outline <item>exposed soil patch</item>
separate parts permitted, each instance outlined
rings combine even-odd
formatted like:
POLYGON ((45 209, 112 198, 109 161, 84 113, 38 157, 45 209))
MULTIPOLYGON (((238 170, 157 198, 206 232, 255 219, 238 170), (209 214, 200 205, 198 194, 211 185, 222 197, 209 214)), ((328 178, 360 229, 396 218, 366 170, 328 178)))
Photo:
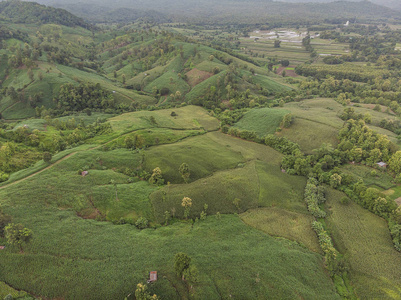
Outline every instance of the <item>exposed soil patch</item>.
POLYGON ((395 198, 395 202, 400 206, 401 206, 401 197, 400 197, 396 199, 395 198))
MULTIPOLYGON (((351 105, 355 105, 356 104, 362 107, 370 109, 374 110, 373 109, 375 108, 376 104, 372 104, 358 103, 351 102, 351 105)), ((382 105, 380 105, 381 111, 382 112, 386 112, 387 108, 386 106, 382 105)), ((390 114, 396 115, 395 114, 395 112, 391 110, 389 110, 390 114)))
MULTIPOLYGON (((295 73, 295 71, 291 69, 290 70, 285 68, 288 68, 286 67, 280 66, 282 67, 279 67, 276 71, 276 72, 278 75, 282 75, 282 73, 285 69, 286 75, 284 76, 289 77, 295 77, 299 76, 295 73)), ((291 65, 290 67, 292 67, 291 65)))
POLYGON ((213 73, 208 72, 199 70, 195 68, 190 71, 186 73, 187 79, 187 83, 192 87, 196 86, 196 85, 205 80, 213 76, 213 73))

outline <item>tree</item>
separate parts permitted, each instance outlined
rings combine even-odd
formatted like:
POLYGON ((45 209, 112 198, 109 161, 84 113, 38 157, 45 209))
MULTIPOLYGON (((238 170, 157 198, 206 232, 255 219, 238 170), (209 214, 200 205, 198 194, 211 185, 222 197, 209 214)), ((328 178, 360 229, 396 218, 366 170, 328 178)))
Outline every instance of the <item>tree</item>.
POLYGON ((240 206, 241 202, 242 201, 238 198, 235 198, 233 201, 234 206, 237 208, 238 212, 240 212, 241 208, 240 206))
POLYGON ((274 48, 280 48, 281 41, 277 39, 274 41, 274 48))
POLYGON ((11 221, 11 216, 8 215, 3 212, 1 206, 0 207, 0 237, 4 237, 4 232, 5 228, 11 221))
POLYGON ((283 119, 281 123, 281 126, 285 128, 289 128, 293 122, 294 117, 293 116, 292 114, 286 114, 283 119))
POLYGON ((190 176, 190 170, 188 164, 184 163, 183 162, 179 168, 179 172, 184 180, 185 183, 188 183, 188 180, 190 176))
POLYGON ((124 140, 124 141, 126 148, 131 149, 135 146, 135 137, 129 136, 127 136, 124 140))
POLYGON ((50 162, 52 158, 52 154, 49 152, 44 152, 43 154, 43 158, 44 162, 48 163, 50 162))
POLYGON ((140 283, 136 285, 138 286, 137 287, 135 291, 135 296, 136 300, 158 300, 159 298, 156 294, 152 295, 147 291, 147 286, 141 283, 140 283))
POLYGON ((164 183, 164 181, 162 177, 162 172, 160 168, 159 167, 155 167, 157 168, 153 169, 153 172, 149 180, 149 183, 153 184, 157 184, 160 185, 164 183))
POLYGON ((280 62, 283 67, 288 67, 290 63, 289 60, 283 60, 281 61, 280 62))
POLYGON ((393 171, 394 173, 399 174, 401 173, 401 151, 397 151, 391 158, 388 163, 389 170, 393 171))
POLYGON ((187 219, 189 215, 190 209, 192 205, 192 199, 188 197, 184 197, 181 204, 184 208, 184 217, 187 219))
POLYGON ((185 269, 182 276, 183 280, 185 280, 191 285, 191 289, 192 289, 192 285, 198 281, 198 277, 199 273, 197 267, 193 265, 191 265, 186 269, 185 269))
POLYGON ((182 252, 180 252, 176 254, 174 260, 174 267, 176 274, 184 280, 184 272, 190 267, 191 259, 188 255, 182 252))
POLYGON ((339 174, 335 173, 332 176, 331 174, 330 181, 330 186, 334 188, 336 188, 340 186, 341 184, 342 178, 339 174))
POLYGON ((5 228, 5 235, 7 239, 8 243, 17 245, 21 251, 19 252, 23 252, 23 244, 25 244, 29 243, 32 238, 33 233, 31 229, 26 228, 21 224, 17 224, 9 223, 5 228))

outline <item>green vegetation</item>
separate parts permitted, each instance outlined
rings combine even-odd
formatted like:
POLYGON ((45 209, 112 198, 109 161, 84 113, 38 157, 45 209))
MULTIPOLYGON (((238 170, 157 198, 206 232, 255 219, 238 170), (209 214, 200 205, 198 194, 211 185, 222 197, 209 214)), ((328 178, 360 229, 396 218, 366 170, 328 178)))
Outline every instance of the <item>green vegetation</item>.
POLYGON ((280 125, 282 118, 286 114, 290 111, 265 108, 259 109, 253 109, 246 113, 246 114, 233 126, 242 130, 247 130, 256 132, 259 137, 263 137, 268 134, 273 134, 280 125))
POLYGON ((358 296, 362 298, 384 298, 395 299, 401 296, 399 288, 400 284, 399 270, 397 266, 401 259, 400 255, 391 245, 391 239, 385 221, 360 207, 356 204, 352 202, 348 205, 343 205, 339 201, 343 194, 329 189, 327 199, 327 203, 330 213, 327 219, 327 224, 332 235, 337 248, 347 259, 350 266, 349 271, 351 281, 358 296))
POLYGON ((320 252, 320 248, 316 237, 311 228, 312 217, 306 214, 296 213, 281 208, 273 207, 272 208, 252 209, 242 214, 241 213, 241 218, 245 223, 270 235, 284 238, 295 241, 315 252, 320 252))
POLYGON ((179 8, 156 1, 125 9, 79 4, 69 10, 83 8, 93 22, 102 21, 94 26, 62 10, 25 2, 7 1, 0 4, 0 244, 0 297, 30 298, 29 294, 48 299, 296 299, 400 299, 401 203, 401 137, 401 94, 400 83, 401 53, 395 49, 401 37, 396 13, 370 3, 291 4, 275 2, 257 3, 253 2, 182 3, 179 8), (158 281, 146 284, 150 271, 158 271, 158 281), (166 16, 173 9, 184 13, 166 16), (148 10, 154 4, 161 12, 148 10))

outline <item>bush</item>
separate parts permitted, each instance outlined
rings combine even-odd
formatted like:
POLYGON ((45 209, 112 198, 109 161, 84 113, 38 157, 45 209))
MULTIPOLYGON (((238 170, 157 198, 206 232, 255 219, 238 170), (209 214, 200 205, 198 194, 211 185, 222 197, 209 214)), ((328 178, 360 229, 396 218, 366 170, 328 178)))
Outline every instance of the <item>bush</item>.
POLYGON ((145 217, 141 217, 135 222, 135 226, 139 229, 144 229, 148 227, 148 221, 145 217))
POLYGON ((44 162, 49 163, 51 161, 52 157, 51 153, 49 152, 44 152, 43 154, 43 158, 44 162))
POLYGON ((347 197, 345 196, 340 199, 340 203, 344 205, 348 205, 350 203, 350 199, 347 197))

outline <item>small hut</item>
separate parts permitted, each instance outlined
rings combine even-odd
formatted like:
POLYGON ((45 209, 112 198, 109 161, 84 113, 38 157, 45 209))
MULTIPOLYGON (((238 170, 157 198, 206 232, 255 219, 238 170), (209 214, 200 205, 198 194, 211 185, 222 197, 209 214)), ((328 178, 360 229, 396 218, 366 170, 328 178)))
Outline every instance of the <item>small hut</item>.
POLYGON ((151 283, 155 281, 157 281, 157 271, 151 271, 149 275, 149 277, 150 279, 146 282, 151 283))
POLYGON ((386 168, 387 167, 387 163, 383 162, 380 162, 376 164, 378 165, 378 166, 382 168, 386 168))

